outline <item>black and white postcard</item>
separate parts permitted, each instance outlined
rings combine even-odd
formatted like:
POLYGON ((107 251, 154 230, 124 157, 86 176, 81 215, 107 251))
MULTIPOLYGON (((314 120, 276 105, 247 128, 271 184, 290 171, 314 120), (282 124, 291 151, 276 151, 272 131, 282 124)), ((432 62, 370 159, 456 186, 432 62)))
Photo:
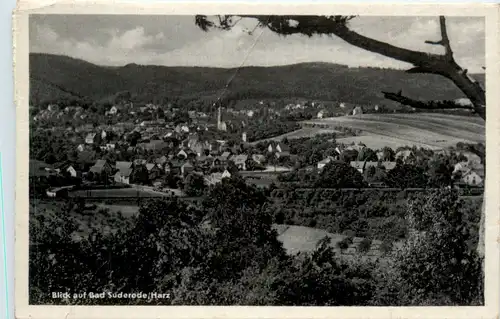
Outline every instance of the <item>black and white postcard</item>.
POLYGON ((104 4, 64 3, 36 8, 22 2, 14 15, 17 123, 16 317, 21 318, 216 318, 388 318, 493 318, 498 312, 499 120, 498 5, 254 4, 104 4))

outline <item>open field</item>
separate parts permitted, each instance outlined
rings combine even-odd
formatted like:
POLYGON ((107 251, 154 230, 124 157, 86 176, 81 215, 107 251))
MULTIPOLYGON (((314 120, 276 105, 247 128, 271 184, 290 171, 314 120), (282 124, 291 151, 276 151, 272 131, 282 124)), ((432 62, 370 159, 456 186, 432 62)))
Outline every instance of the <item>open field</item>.
MULTIPOLYGON (((373 240, 369 249, 366 253, 358 252, 356 251, 360 241, 364 238, 354 238, 352 243, 346 250, 342 251, 337 247, 337 243, 343 240, 347 236, 339 234, 333 234, 321 229, 302 226, 288 225, 282 225, 274 224, 273 227, 278 233, 278 240, 282 243, 288 254, 294 255, 302 252, 306 253, 314 251, 317 247, 319 241, 325 237, 329 237, 331 241, 330 244, 337 254, 340 256, 348 258, 353 257, 359 257, 367 259, 377 259, 383 255, 380 249, 382 242, 379 240, 373 240)), ((395 247, 399 246, 399 243, 394 243, 395 247)))
POLYGON ((339 138, 338 141, 343 143, 362 142, 372 149, 379 149, 387 145, 393 148, 401 146, 419 146, 434 149, 440 149, 455 145, 459 142, 472 143, 485 143, 485 124, 483 120, 474 116, 465 116, 431 113, 415 113, 413 114, 368 114, 311 120, 302 123, 309 124, 340 126, 361 130, 362 136, 339 138))
POLYGON ((285 138, 290 139, 295 139, 307 137, 312 137, 316 135, 326 134, 331 133, 341 133, 338 131, 333 129, 313 127, 303 127, 303 128, 277 136, 252 142, 251 144, 257 144, 261 142, 280 141, 285 138))

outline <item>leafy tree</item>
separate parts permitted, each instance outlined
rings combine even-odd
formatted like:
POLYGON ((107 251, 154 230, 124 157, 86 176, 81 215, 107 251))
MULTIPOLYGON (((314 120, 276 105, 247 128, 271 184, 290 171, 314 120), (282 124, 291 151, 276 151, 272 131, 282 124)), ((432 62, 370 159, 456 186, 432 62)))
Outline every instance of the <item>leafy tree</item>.
POLYGON ((133 169, 130 176, 130 179, 132 183, 141 184, 148 184, 149 182, 149 174, 147 168, 143 165, 135 165, 133 169))
POLYGON ((141 134, 139 132, 135 131, 134 131, 127 136, 127 141, 129 142, 131 146, 136 146, 137 142, 141 139, 141 134))
POLYGON ((397 278, 393 283, 400 292, 397 297, 400 305, 460 305, 483 304, 481 264, 476 251, 469 249, 467 243, 470 233, 463 219, 463 201, 459 199, 457 193, 450 190, 441 189, 426 196, 422 196, 409 203, 408 211, 408 220, 411 230, 410 235, 402 247, 395 252, 393 273, 397 278))
POLYGON ((349 163, 352 161, 356 161, 359 155, 359 152, 353 149, 349 149, 351 150, 344 150, 340 156, 340 159, 345 162, 348 163, 349 163))
POLYGON ((371 149, 367 147, 364 147, 358 154, 357 160, 360 161, 378 161, 378 158, 374 150, 371 149))
POLYGON ((205 181, 203 175, 196 173, 189 173, 184 180, 184 192, 189 196, 201 196, 204 192, 206 188, 205 181))
POLYGON ((358 250, 360 252, 365 253, 369 251, 371 246, 372 241, 370 239, 366 238, 365 238, 359 243, 358 250))
POLYGON ((427 186, 427 177, 424 170, 420 167, 408 164, 398 164, 395 168, 388 172, 385 179, 385 183, 391 187, 406 188, 423 188, 427 186))
POLYGON ((382 161, 394 161, 395 159, 395 153, 393 149, 387 146, 382 149, 383 155, 382 161))
POLYGON ((452 175, 453 167, 443 160, 438 158, 434 158, 433 160, 429 161, 429 168, 428 173, 429 177, 428 184, 431 187, 442 187, 451 186, 452 182, 452 175))
POLYGON ((360 188, 364 187, 363 177, 359 171, 349 165, 345 163, 339 163, 329 162, 323 169, 321 174, 318 178, 316 182, 316 187, 331 188, 360 188))

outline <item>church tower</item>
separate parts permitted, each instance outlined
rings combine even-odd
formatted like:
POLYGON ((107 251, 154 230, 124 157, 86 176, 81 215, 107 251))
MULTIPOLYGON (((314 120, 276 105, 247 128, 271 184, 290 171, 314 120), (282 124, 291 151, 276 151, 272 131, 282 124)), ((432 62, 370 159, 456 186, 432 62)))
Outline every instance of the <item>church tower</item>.
POLYGON ((217 120, 217 130, 221 131, 225 131, 227 130, 227 126, 225 122, 223 121, 222 120, 221 108, 220 105, 218 109, 217 120))
POLYGON ((219 105, 218 109, 217 120, 217 129, 220 130, 221 128, 221 108, 219 105))

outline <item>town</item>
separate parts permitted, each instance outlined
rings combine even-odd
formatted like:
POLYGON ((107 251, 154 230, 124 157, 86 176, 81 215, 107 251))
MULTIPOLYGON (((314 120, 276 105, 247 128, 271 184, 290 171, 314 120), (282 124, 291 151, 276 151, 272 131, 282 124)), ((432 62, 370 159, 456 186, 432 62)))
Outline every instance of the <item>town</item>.
MULTIPOLYGON (((317 162, 303 157, 296 140, 284 139, 280 141, 268 140, 249 142, 245 130, 233 132, 228 141, 223 138, 228 136, 226 121, 222 120, 221 107, 217 108, 216 122, 203 112, 188 111, 182 122, 175 118, 179 109, 167 110, 174 121, 168 121, 163 106, 151 104, 133 107, 133 103, 111 106, 104 116, 115 121, 113 125, 98 125, 86 124, 76 127, 55 127, 35 129, 33 134, 38 134, 39 130, 48 131, 52 136, 59 135, 76 148, 70 151, 73 156, 68 156, 60 163, 52 153, 43 153, 45 160, 30 159, 30 178, 38 178, 37 182, 30 185, 45 185, 46 189, 38 190, 50 197, 67 196, 68 191, 74 191, 80 188, 91 189, 92 185, 103 186, 132 186, 147 192, 193 196, 203 191, 203 185, 213 185, 225 178, 236 174, 259 186, 268 186, 272 183, 277 183, 279 175, 302 170, 319 172, 329 163, 345 162, 364 176, 367 187, 390 187, 376 171, 381 170, 388 174, 398 164, 416 164, 435 155, 450 161, 453 168, 447 186, 457 186, 482 187, 484 178, 483 168, 479 157, 463 148, 454 153, 450 151, 423 152, 413 147, 404 147, 394 150, 387 147, 377 150, 370 149, 362 143, 347 145, 335 142, 336 133, 325 134, 329 137, 325 142, 329 150, 322 158, 316 158, 317 162), (129 122, 116 122, 123 111, 134 117, 129 122), (185 184, 185 180, 195 184, 198 176, 200 190, 185 184), (147 119, 156 113, 156 118, 152 120, 141 120, 141 114, 147 119), (237 134, 241 134, 238 142, 237 134)), ((33 117, 34 126, 54 117, 58 120, 64 117, 86 119, 86 113, 82 107, 68 106, 62 108, 52 103, 33 117)), ((313 103, 308 104, 286 105, 284 110, 309 108, 316 110, 313 103)), ((256 109, 237 112, 253 118, 260 110, 256 109)), ((357 105, 349 116, 355 116, 364 111, 357 105)), ((322 118, 327 111, 319 110, 316 118, 322 118)), ((408 187, 428 187, 420 184, 408 187)), ((346 136, 347 129, 340 136, 346 136)), ((276 122, 281 115, 276 115, 276 122)))

